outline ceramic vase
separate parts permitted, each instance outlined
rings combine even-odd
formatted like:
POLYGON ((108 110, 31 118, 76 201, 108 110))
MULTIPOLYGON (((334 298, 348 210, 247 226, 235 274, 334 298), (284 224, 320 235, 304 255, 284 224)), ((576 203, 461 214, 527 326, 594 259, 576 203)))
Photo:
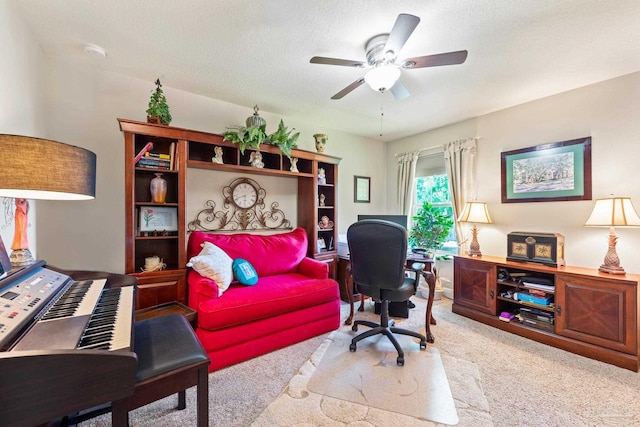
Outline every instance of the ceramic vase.
POLYGON ((313 136, 315 140, 315 146, 318 153, 323 153, 327 142, 328 140, 328 136, 324 134, 314 134, 313 136))
POLYGON ((154 203, 166 203, 167 184, 166 180, 163 178, 161 173, 155 173, 156 177, 152 179, 150 183, 151 201, 154 203))

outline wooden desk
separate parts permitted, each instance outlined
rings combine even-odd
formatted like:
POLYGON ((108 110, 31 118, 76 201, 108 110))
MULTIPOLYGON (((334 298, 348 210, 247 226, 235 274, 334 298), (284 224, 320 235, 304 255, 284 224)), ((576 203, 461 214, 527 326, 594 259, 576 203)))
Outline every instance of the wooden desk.
MULTIPOLYGON (((430 324, 436 325, 436 321, 433 317, 432 312, 432 307, 434 299, 436 282, 435 276, 432 272, 433 259, 427 259, 420 255, 412 254, 408 254, 405 266, 409 269, 412 264, 417 262, 424 263, 425 267, 421 273, 426 282, 429 287, 429 295, 425 317, 426 338, 429 343, 433 343, 435 340, 430 330, 430 324)), ((339 257, 338 271, 341 297, 345 292, 350 306, 350 312, 349 317, 345 320, 345 325, 351 325, 354 317, 354 286, 350 263, 349 259, 345 257, 339 257)), ((360 305, 357 311, 364 311, 364 296, 360 294, 360 305)))

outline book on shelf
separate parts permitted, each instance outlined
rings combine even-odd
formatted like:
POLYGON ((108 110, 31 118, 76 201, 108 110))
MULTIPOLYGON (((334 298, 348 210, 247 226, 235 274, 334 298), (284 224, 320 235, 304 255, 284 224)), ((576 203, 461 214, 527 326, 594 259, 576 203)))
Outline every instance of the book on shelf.
POLYGON ((169 151, 170 165, 170 169, 173 170, 177 170, 176 155, 176 146, 175 142, 171 142, 169 151))
POLYGON ((155 166, 170 169, 170 161, 166 160, 159 159, 145 158, 143 156, 143 158, 139 160, 136 166, 141 167, 155 166))
POLYGON ((153 144, 152 142, 148 142, 136 155, 134 158, 134 164, 136 164, 144 155, 146 153, 153 148, 153 144))
POLYGON ((153 153, 149 151, 147 151, 144 155, 144 157, 153 158, 163 159, 166 160, 170 160, 171 158, 170 154, 157 153, 153 153))

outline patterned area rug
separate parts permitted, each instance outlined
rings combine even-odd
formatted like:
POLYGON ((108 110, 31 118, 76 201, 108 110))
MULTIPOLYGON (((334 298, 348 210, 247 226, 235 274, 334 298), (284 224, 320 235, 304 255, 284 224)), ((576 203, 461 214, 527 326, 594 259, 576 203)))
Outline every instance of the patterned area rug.
MULTIPOLYGON (((384 337, 371 338, 360 341, 356 352, 349 352, 350 339, 356 335, 349 326, 343 326, 331 334, 291 380, 281 395, 253 422, 252 426, 344 426, 348 425, 369 426, 439 426, 443 424, 466 426, 493 426, 486 399, 480 385, 480 375, 475 364, 449 357, 442 358, 437 348, 430 344, 425 351, 420 351, 418 342, 410 337, 400 336, 399 341, 405 351, 405 364, 401 367, 396 364, 397 354, 392 344, 384 337)), ((397 319, 397 326, 417 330, 424 321, 424 311, 421 302, 417 301, 419 310, 412 311, 409 319, 397 319)), ((378 317, 368 310, 363 313, 357 313, 356 318, 376 321, 378 317)), ((369 328, 361 327, 358 333, 369 328)))

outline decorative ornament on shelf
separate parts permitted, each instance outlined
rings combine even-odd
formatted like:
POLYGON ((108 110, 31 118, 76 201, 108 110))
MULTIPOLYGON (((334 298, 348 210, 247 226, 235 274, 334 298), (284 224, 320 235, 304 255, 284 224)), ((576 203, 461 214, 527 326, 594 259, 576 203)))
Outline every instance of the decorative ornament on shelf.
POLYGON ((318 184, 324 185, 326 184, 326 180, 325 171, 323 168, 319 168, 318 171, 318 184))
POLYGON ((140 268, 142 272, 150 272, 161 271, 166 268, 166 263, 163 262, 163 259, 157 256, 153 256, 145 258, 145 264, 144 268, 140 268))
POLYGON ((263 159, 262 155, 260 151, 253 151, 255 152, 251 152, 249 161, 251 166, 257 168, 263 168, 265 163, 261 160, 263 159))
POLYGON ((147 114, 147 122, 150 123, 168 125, 172 120, 167 101, 162 89, 162 84, 158 78, 155 83, 157 88, 152 93, 146 112, 147 114))
POLYGON ((294 158, 296 157, 292 158, 291 157, 291 162, 290 171, 295 173, 299 172, 299 171, 297 167, 298 158, 294 158))
POLYGON ((258 113, 259 109, 259 108, 256 104, 254 107, 254 114, 246 119, 246 126, 247 128, 254 127, 258 128, 263 126, 266 127, 266 122, 264 118, 260 117, 258 113))
POLYGON ((223 157, 223 151, 222 147, 218 146, 217 145, 214 149, 214 157, 212 158, 212 162, 218 164, 224 164, 223 157))
POLYGON ((327 142, 329 137, 325 134, 314 134, 313 137, 315 141, 315 146, 318 153, 323 153, 327 142))
POLYGON ((321 207, 325 207, 325 201, 326 197, 325 195, 321 193, 319 196, 319 206, 321 207))
POLYGON ((167 184, 166 180, 162 176, 164 175, 161 173, 155 173, 155 178, 152 179, 150 183, 151 201, 154 203, 166 203, 167 184))
POLYGON ((321 220, 318 225, 320 229, 332 229, 334 225, 333 221, 330 220, 328 216, 323 216, 322 215, 321 220))

